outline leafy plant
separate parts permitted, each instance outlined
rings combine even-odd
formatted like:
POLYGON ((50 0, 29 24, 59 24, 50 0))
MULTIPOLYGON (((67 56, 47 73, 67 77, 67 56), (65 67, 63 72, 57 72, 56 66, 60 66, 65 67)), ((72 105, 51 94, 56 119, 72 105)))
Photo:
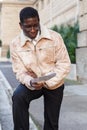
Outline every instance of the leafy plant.
POLYGON ((61 25, 59 28, 56 24, 54 27, 50 28, 55 31, 60 33, 63 39, 67 49, 70 57, 71 63, 76 63, 76 52, 75 52, 77 45, 77 34, 79 31, 79 27, 78 22, 76 23, 72 26, 70 25, 65 25, 67 26, 61 25))
POLYGON ((10 49, 8 47, 7 56, 8 60, 10 57, 10 49))
POLYGON ((2 41, 0 39, 0 47, 2 47, 2 41))

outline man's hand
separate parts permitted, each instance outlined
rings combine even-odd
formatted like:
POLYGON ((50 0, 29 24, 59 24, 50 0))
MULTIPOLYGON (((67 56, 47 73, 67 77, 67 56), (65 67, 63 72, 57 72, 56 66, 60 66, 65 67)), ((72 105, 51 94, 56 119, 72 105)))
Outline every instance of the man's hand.
POLYGON ((42 82, 34 83, 36 82, 32 83, 32 79, 30 82, 31 86, 35 88, 37 90, 41 89, 43 87, 43 83, 42 82))

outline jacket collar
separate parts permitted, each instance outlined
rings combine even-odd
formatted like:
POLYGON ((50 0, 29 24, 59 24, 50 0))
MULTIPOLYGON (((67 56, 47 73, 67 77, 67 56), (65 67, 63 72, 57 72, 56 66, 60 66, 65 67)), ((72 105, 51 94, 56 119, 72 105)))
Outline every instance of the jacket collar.
MULTIPOLYGON (((38 42, 40 39, 45 38, 50 39, 51 41, 51 37, 49 31, 45 26, 41 25, 41 34, 39 31, 35 39, 34 40, 38 42)), ((26 41, 30 41, 31 43, 32 39, 24 35, 23 31, 21 31, 20 36, 21 42, 21 46, 24 46, 26 42, 26 41)))

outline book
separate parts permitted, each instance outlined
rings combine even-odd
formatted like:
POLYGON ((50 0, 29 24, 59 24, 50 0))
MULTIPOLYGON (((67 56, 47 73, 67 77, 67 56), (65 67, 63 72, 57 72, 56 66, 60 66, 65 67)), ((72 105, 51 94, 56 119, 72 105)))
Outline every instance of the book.
POLYGON ((33 83, 44 82, 54 77, 55 75, 56 77, 56 73, 54 72, 50 72, 52 73, 49 73, 43 76, 36 78, 34 78, 30 81, 33 83))

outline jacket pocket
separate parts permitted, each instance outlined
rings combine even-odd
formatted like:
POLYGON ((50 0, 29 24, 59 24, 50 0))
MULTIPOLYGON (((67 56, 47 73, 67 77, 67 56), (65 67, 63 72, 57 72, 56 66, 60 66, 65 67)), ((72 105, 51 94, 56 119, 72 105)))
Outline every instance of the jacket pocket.
POLYGON ((47 63, 51 63, 55 61, 55 46, 51 46, 49 47, 43 48, 39 48, 39 53, 40 51, 39 58, 43 63, 43 61, 47 63))

